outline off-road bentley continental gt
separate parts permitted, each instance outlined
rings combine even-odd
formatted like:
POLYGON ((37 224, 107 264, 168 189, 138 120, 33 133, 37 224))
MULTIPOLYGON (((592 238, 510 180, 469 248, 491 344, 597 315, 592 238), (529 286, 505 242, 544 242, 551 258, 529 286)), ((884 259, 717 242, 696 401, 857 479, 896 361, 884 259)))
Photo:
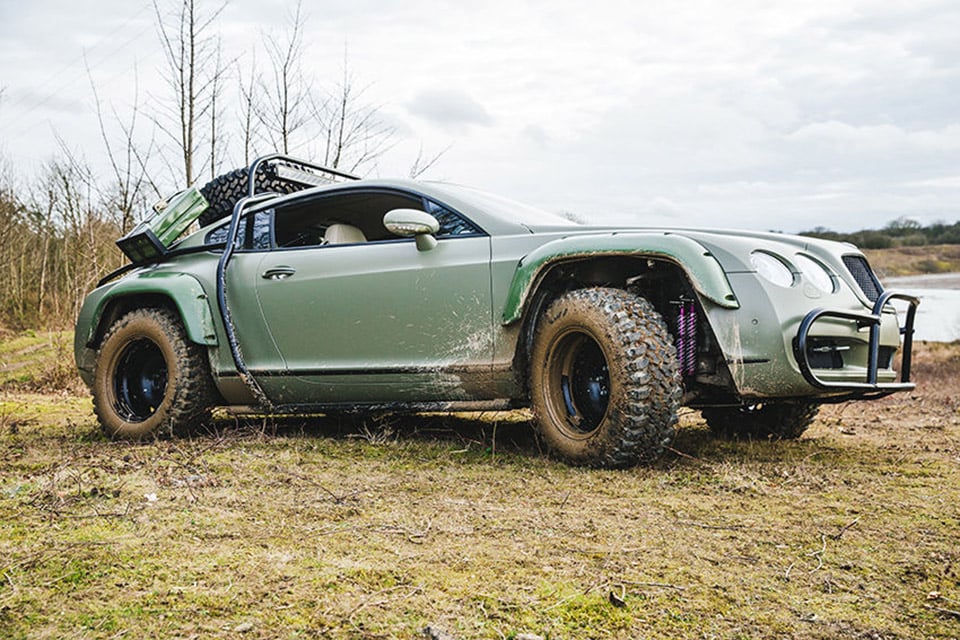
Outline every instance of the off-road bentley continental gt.
POLYGON ((105 278, 86 298, 76 325, 75 356, 102 426, 110 436, 135 439, 187 429, 206 420, 215 406, 268 414, 478 410, 531 407, 538 436, 556 456, 575 464, 621 467, 653 461, 672 442, 680 406, 696 407, 716 434, 760 438, 797 438, 811 423, 821 403, 869 399, 912 388, 910 368, 915 297, 884 290, 862 253, 851 245, 772 233, 666 228, 585 226, 478 190, 450 184, 407 180, 363 179, 275 154, 159 204, 157 213, 118 242, 132 263, 105 278), (183 237, 194 220, 203 226, 183 237))

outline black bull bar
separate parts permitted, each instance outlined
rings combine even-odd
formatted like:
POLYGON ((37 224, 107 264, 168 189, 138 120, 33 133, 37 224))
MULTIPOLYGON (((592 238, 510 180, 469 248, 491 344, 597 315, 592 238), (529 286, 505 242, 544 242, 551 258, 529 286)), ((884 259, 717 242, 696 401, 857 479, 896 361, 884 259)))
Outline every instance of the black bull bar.
POLYGON ((805 316, 793 341, 794 353, 802 375, 813 386, 822 390, 844 392, 844 398, 863 397, 881 397, 895 392, 914 389, 916 384, 910 381, 910 376, 915 314, 920 301, 917 297, 896 291, 885 291, 877 298, 871 313, 862 313, 830 309, 814 309, 805 316), (833 382, 821 380, 813 371, 808 358, 808 336, 815 322, 823 318, 834 318, 856 322, 858 329, 869 327, 868 357, 866 379, 862 382, 833 382), (892 300, 901 300, 908 303, 904 325, 899 329, 903 338, 900 380, 896 382, 880 383, 878 379, 881 319, 884 307, 892 300))

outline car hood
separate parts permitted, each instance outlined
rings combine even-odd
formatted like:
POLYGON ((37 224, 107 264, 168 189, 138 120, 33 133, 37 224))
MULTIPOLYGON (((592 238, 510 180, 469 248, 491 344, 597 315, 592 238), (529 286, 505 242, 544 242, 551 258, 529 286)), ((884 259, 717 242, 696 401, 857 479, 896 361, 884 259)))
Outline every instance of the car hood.
POLYGON ((531 233, 565 237, 597 235, 673 235, 686 237, 703 245, 718 261, 726 273, 751 272, 755 271, 750 262, 750 254, 759 250, 786 258, 789 265, 791 256, 800 253, 809 254, 842 269, 841 255, 862 255, 858 249, 850 244, 788 234, 730 229, 718 229, 611 226, 538 226, 528 225, 531 233))

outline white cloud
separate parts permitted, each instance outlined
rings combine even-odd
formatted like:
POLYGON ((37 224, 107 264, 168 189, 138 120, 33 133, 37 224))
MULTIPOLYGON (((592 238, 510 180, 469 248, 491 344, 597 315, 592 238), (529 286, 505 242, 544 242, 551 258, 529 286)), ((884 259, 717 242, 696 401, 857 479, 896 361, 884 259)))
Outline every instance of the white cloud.
MULTIPOLYGON (((319 85, 338 80, 346 47, 350 68, 401 137, 376 170, 381 175, 405 175, 421 144, 427 154, 451 147, 429 175, 482 186, 554 210, 569 210, 588 217, 795 230, 821 225, 850 229, 884 216, 960 218, 960 194, 950 169, 960 161, 960 4, 911 0, 812 0, 796 3, 733 0, 720 4, 706 0, 681 3, 602 0, 596 2, 499 0, 475 4, 421 0, 361 0, 314 9, 305 33, 307 68, 319 85)), ((121 109, 132 101, 134 67, 139 67, 141 104, 162 91, 150 5, 104 0, 95 11, 64 0, 39 0, 6 8, 0 28, 0 51, 8 90, 0 107, 0 136, 9 155, 41 159, 57 150, 48 130, 53 126, 94 160, 100 147, 82 60, 86 49, 104 98, 121 109), (87 106, 85 116, 30 112, 12 98, 32 92, 87 106)), ((225 46, 244 63, 264 32, 281 27, 294 0, 233 0, 223 12, 225 46)))
POLYGON ((420 92, 406 105, 409 112, 435 125, 448 132, 455 133, 463 132, 473 125, 486 126, 493 124, 494 120, 483 106, 463 91, 448 89, 427 89, 420 92))
POLYGON ((912 150, 929 151, 949 151, 960 150, 960 124, 954 124, 938 129, 929 129, 912 131, 889 124, 856 126, 836 121, 809 123, 787 136, 791 141, 810 142, 840 149, 847 153, 894 153, 912 150))

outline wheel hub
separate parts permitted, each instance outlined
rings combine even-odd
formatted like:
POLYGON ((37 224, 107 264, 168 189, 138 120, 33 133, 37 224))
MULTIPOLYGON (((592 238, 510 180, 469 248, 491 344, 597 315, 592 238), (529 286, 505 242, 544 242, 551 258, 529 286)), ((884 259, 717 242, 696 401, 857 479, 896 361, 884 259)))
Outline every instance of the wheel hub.
POLYGON ((577 432, 585 434, 593 431, 600 425, 606 413, 609 402, 610 386, 608 366, 602 351, 597 343, 587 335, 580 335, 573 338, 564 357, 560 383, 567 414, 567 421, 577 432))
POLYGON ((161 350, 155 343, 147 339, 141 339, 132 342, 124 348, 118 360, 114 378, 115 408, 118 414, 127 422, 142 422, 152 416, 163 400, 167 383, 167 366, 161 350))

